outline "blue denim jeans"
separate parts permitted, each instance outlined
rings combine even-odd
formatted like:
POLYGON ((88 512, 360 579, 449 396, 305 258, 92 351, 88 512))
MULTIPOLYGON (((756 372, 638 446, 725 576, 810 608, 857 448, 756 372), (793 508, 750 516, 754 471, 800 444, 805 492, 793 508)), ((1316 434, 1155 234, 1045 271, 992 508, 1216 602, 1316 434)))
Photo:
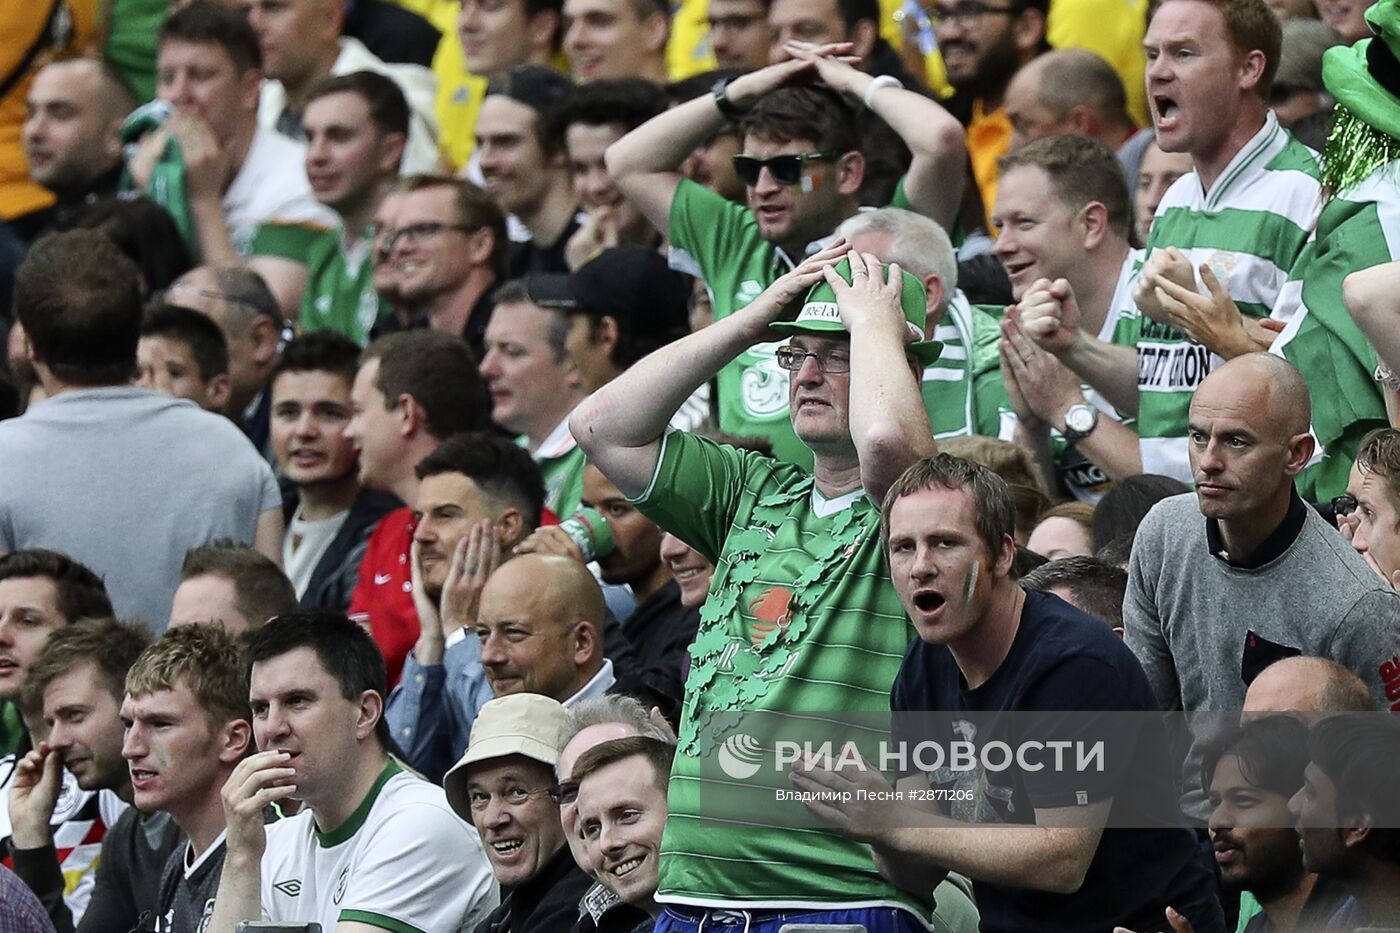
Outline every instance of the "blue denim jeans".
POLYGON ((774 910, 770 909, 712 909, 667 904, 655 927, 655 933, 778 933, 785 924, 859 925, 868 933, 927 933, 928 928, 907 910, 889 907, 850 908, 825 910, 807 909, 774 910))

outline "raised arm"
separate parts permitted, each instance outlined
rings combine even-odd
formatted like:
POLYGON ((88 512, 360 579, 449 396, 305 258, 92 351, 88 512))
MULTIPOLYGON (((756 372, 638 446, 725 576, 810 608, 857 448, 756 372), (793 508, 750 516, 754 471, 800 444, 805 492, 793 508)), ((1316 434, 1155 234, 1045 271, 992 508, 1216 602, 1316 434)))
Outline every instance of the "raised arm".
MULTIPOLYGON (((679 167, 695 148, 723 128, 729 122, 718 107, 712 94, 706 94, 656 116, 612 144, 605 153, 606 167, 621 191, 663 235, 668 231, 671 203, 681 177, 679 167)), ((813 67, 807 60, 789 60, 741 76, 728 83, 726 95, 737 110, 744 110, 760 97, 813 67)), ((823 51, 842 48, 829 45, 823 51)))
POLYGON ((823 277, 823 269, 839 260, 849 248, 841 241, 814 255, 779 279, 744 309, 648 355, 585 400, 570 416, 570 431, 592 462, 627 496, 642 495, 655 472, 661 439, 675 410, 700 386, 749 346, 773 339, 768 327, 790 303, 823 277))
MULTIPOLYGON (((1358 327, 1376 351, 1384 368, 1393 374, 1400 369, 1400 297, 1395 286, 1400 279, 1400 262, 1388 262, 1349 274, 1343 281, 1343 301, 1358 327)), ((1393 387, 1396 383, 1392 378, 1381 383, 1391 424, 1400 423, 1397 413, 1397 393, 1393 387)))
POLYGON ((904 275, 896 264, 890 264, 887 281, 876 256, 851 252, 852 284, 848 284, 833 270, 823 273, 836 295, 838 310, 851 336, 851 374, 849 408, 859 416, 850 418, 850 431, 859 459, 862 485, 875 502, 881 502, 890 485, 913 463, 938 452, 919 388, 919 380, 905 355, 905 343, 916 338, 905 317, 900 303, 904 275))
POLYGON ((859 70, 846 61, 821 54, 822 50, 810 44, 791 42, 785 47, 796 59, 810 61, 824 84, 869 109, 886 122, 911 150, 912 160, 905 178, 904 192, 913 208, 949 230, 954 224, 967 179, 967 151, 964 130, 958 120, 936 101, 910 90, 890 85, 875 85, 876 78, 859 70))

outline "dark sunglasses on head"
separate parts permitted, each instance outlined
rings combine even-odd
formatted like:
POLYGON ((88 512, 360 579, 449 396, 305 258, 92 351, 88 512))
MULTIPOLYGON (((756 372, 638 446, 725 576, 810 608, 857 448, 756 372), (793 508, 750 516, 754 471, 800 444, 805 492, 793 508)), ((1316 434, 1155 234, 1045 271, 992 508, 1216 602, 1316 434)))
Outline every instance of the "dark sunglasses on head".
POLYGON ((824 151, 774 156, 766 159, 743 155, 733 155, 733 164, 737 175, 748 187, 757 185, 762 169, 767 168, 776 183, 787 186, 798 186, 802 181, 804 164, 808 162, 830 160, 838 157, 839 153, 824 151))

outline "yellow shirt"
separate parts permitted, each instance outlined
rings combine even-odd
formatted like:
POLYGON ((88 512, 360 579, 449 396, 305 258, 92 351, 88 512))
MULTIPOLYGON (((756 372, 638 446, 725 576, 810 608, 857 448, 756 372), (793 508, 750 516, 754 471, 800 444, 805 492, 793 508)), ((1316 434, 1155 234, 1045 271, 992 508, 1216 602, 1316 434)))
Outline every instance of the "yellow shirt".
MULTIPOLYGON (((54 199, 50 192, 29 180, 28 164, 21 143, 22 128, 27 116, 27 97, 34 75, 58 54, 76 52, 87 48, 94 38, 96 23, 95 0, 60 0, 69 10, 72 26, 66 42, 49 46, 39 55, 23 78, 17 81, 0 103, 0 218, 11 220, 52 204, 54 199)), ((7 76, 18 66, 48 21, 53 5, 49 0, 0 0, 0 77, 7 76)))
MULTIPOLYGON (((668 73, 671 80, 679 80, 714 69, 716 65, 709 40, 707 17, 709 0, 673 0, 672 7, 671 30, 666 56, 668 73)), ((880 34, 898 51, 904 42, 903 31, 894 14, 903 6, 903 0, 880 0, 880 34)), ((399 0, 406 3, 410 0, 399 0)))
MULTIPOLYGON (((985 213, 989 215, 995 204, 997 185, 997 159, 1007 152, 1012 134, 1012 126, 1003 106, 988 114, 984 113, 982 101, 973 101, 972 116, 966 130, 966 139, 972 165, 973 175, 981 196, 985 213)), ((988 230, 993 229, 988 218, 988 230)))
POLYGON ((1099 54, 1112 66, 1122 79, 1127 97, 1129 115, 1140 126, 1149 125, 1145 89, 1145 54, 1141 44, 1145 34, 1148 0, 1051 0, 1046 37, 1054 48, 1084 48, 1099 54))

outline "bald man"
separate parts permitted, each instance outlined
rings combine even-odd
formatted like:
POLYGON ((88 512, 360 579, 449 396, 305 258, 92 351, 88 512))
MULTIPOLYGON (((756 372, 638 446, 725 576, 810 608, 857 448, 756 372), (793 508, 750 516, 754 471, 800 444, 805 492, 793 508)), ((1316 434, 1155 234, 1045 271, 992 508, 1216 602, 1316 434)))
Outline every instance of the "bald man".
POLYGON ((1144 151, 1152 143, 1152 133, 1139 130, 1127 112, 1127 100, 1121 78, 1109 63, 1088 49, 1068 48, 1046 53, 1030 61, 1015 74, 1006 92, 1005 106, 1013 131, 1010 147, 1011 152, 1031 141, 1051 135, 1070 134, 1085 136, 1102 142, 1117 155, 1130 188, 1137 177, 1144 151))
MULTIPOLYGON (((1280 358, 1256 352, 1229 361, 1205 378, 1191 401, 1188 420, 1189 456, 1197 490, 1161 501, 1144 519, 1133 545, 1128 590, 1124 604, 1125 640, 1142 664, 1163 709, 1241 711, 1247 686, 1272 662, 1297 655, 1328 657, 1359 676, 1375 699, 1389 708, 1388 687, 1400 684, 1400 596, 1380 579, 1339 533, 1296 495, 1292 483, 1313 455, 1308 390, 1297 370, 1280 358)), ((1196 743, 1185 778, 1187 812, 1204 820, 1210 812, 1196 776, 1200 749, 1196 743)))
POLYGON ((30 243, 45 233, 72 228, 83 208, 98 198, 117 194, 123 167, 118 128, 135 103, 130 89, 118 73, 100 60, 83 58, 56 61, 44 66, 31 83, 26 102, 28 115, 23 126, 21 138, 31 180, 55 194, 56 203, 11 221, 18 236, 30 243))
POLYGON ((1276 661, 1260 673, 1249 686, 1245 699, 1242 719, 1275 713, 1295 713, 1307 718, 1339 712, 1367 712, 1376 710, 1376 702, 1364 681, 1352 671, 1328 659, 1319 657, 1298 656, 1276 661))
POLYGON ((528 554, 511 559, 493 572, 482 591, 475 629, 481 641, 481 662, 493 694, 498 697, 521 692, 537 693, 554 698, 567 708, 586 698, 604 694, 616 683, 612 662, 604 657, 603 642, 605 607, 600 586, 584 564, 558 555, 528 554))

